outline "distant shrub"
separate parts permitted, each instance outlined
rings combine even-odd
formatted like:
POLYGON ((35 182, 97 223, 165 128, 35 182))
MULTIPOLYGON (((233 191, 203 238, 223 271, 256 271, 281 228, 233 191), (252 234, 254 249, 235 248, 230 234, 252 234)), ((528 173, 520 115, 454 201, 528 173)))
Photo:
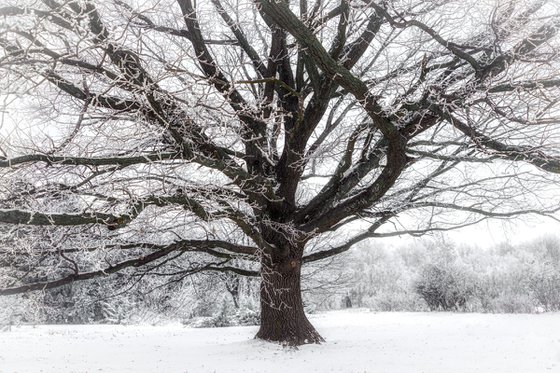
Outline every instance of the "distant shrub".
POLYGON ((406 292, 384 292, 384 291, 363 299, 363 303, 365 306, 374 311, 386 312, 405 311, 421 311, 426 310, 426 306, 422 298, 418 296, 419 295, 412 291, 406 292))
POLYGON ((500 294, 490 300, 486 310, 496 313, 533 313, 535 309, 533 298, 528 294, 521 294, 508 292, 506 293, 500 294))
POLYGON ((243 326, 247 326, 260 325, 260 312, 254 310, 248 309, 239 309, 233 314, 232 319, 235 325, 243 326))
POLYGON ((430 310, 464 310, 468 299, 474 294, 474 284, 470 283, 466 273, 453 264, 440 264, 428 264, 422 269, 414 287, 416 291, 424 300, 427 304, 430 310))
POLYGON ((535 299, 541 307, 543 307, 545 311, 555 311, 560 310, 560 268, 549 264, 547 264, 534 268, 529 278, 529 288, 535 299))
POLYGON ((240 326, 245 326, 260 325, 260 313, 251 309, 245 308, 241 308, 233 310, 229 307, 223 305, 221 309, 213 315, 209 317, 196 317, 184 321, 185 325, 197 328, 210 328, 217 327, 240 326))

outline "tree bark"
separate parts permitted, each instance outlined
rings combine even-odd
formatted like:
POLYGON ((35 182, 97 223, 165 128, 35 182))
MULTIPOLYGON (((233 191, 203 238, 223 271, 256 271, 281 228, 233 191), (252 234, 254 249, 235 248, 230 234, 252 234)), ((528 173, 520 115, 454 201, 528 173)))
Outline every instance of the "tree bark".
POLYGON ((261 323, 260 328, 255 338, 271 341, 279 342, 286 345, 295 346, 306 344, 323 342, 324 340, 305 316, 301 292, 301 261, 303 250, 291 250, 290 254, 280 259, 274 259, 269 255, 263 256, 261 271, 262 280, 261 287, 261 323))

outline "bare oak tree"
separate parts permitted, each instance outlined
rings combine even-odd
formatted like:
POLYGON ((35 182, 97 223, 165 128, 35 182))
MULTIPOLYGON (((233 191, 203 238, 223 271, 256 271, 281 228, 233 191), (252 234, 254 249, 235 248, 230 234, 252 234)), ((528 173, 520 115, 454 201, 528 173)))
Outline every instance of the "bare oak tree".
POLYGON ((198 271, 222 271, 261 277, 261 326, 256 338, 298 345, 324 340, 305 317, 300 290, 301 265, 338 255, 363 239, 452 229, 492 217, 505 218, 532 213, 552 216, 559 208, 550 191, 560 170, 560 111, 559 6, 556 1, 290 0, 19 0, 5 1, 0 8, 0 86, 4 107, 0 141, 2 265, 0 294, 13 294, 50 288, 130 269, 177 279, 198 271))

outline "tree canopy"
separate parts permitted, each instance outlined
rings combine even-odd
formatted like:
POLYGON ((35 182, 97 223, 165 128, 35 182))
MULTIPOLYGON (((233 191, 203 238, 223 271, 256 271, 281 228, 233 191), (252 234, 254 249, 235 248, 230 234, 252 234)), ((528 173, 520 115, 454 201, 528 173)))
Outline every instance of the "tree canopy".
POLYGON ((237 0, 100 0, 7 0, 0 7, 0 90, 4 105, 0 134, 0 217, 1 251, 0 294, 16 294, 130 270, 178 278, 197 271, 223 271, 262 278, 262 323, 258 338, 299 344, 323 340, 304 316, 299 291, 301 265, 340 254, 363 239, 453 229, 489 218, 507 218, 531 213, 553 217, 560 208, 553 191, 560 172, 559 6, 556 1, 517 1, 237 0))

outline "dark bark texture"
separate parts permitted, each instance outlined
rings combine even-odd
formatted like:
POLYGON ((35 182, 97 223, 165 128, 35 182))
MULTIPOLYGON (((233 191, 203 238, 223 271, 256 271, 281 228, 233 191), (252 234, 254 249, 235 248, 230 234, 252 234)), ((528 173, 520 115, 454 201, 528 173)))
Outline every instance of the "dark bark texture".
POLYGON ((294 346, 311 343, 319 343, 324 341, 307 318, 304 311, 301 292, 301 250, 290 250, 290 254, 281 258, 273 258, 269 255, 265 255, 262 262, 261 309, 261 326, 255 338, 269 341, 280 342, 287 345, 294 346))

